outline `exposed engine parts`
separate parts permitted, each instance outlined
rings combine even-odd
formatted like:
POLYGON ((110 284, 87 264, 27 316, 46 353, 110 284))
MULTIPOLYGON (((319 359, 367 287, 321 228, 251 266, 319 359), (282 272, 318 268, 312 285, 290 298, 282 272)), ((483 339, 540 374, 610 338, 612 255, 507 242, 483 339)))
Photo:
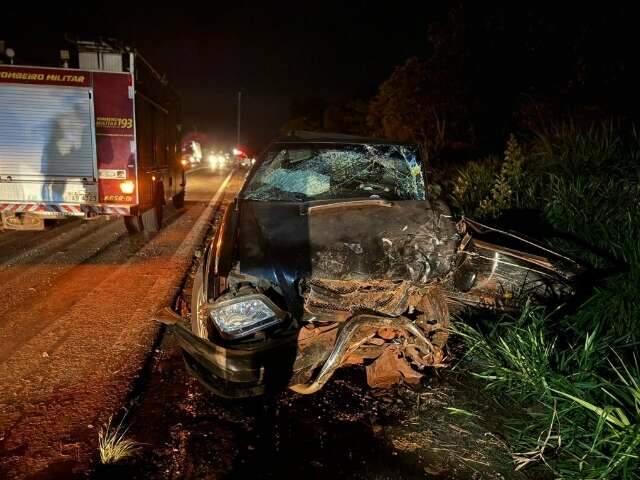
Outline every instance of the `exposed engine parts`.
MULTIPOLYGON (((547 301, 572 293, 571 279, 580 272, 580 267, 569 259, 519 236, 489 228, 464 218, 457 226, 459 236, 447 275, 428 281, 418 282, 406 280, 343 280, 314 278, 302 283, 301 290, 306 318, 314 322, 349 322, 341 329, 339 354, 331 355, 326 361, 315 380, 305 386, 297 385, 293 389, 301 393, 315 391, 340 364, 366 364, 367 380, 371 387, 387 387, 398 382, 417 383, 427 367, 446 366, 445 346, 448 338, 449 313, 470 306, 506 310, 521 306, 526 300, 547 301), (494 234, 499 234, 539 251, 533 253, 497 245, 471 236, 470 230, 482 237, 483 229, 494 234), (556 257, 553 262, 538 253, 556 257), (375 322, 385 327, 371 329, 375 322), (562 262, 564 269, 557 267, 562 262), (369 321, 363 325, 363 318, 369 321)), ((420 254, 420 243, 411 248, 420 254)), ((439 221, 453 223, 449 218, 443 217, 439 221)))

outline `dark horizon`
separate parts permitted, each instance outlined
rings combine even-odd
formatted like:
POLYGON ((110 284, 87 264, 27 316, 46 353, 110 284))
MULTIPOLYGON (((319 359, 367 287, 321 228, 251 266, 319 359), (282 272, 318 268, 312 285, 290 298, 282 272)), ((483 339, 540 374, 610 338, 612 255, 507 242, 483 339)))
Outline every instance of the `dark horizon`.
POLYGON ((111 6, 44 7, 36 14, 15 9, 8 15, 2 40, 17 51, 17 63, 56 64, 59 50, 66 47, 65 34, 83 38, 116 38, 138 49, 159 71, 164 72, 182 97, 183 123, 187 131, 197 128, 216 142, 230 145, 235 142, 236 94, 243 91, 242 143, 258 149, 271 139, 295 112, 295 105, 316 100, 323 104, 344 103, 351 99, 369 100, 397 66, 413 56, 429 56, 439 42, 451 42, 446 22, 456 8, 461 12, 454 21, 466 49, 462 76, 475 79, 474 87, 497 112, 509 110, 516 96, 551 96, 558 103, 575 101, 601 105, 628 114, 636 110, 635 82, 639 68, 632 63, 630 29, 624 27, 633 18, 623 6, 603 12, 583 6, 578 13, 569 6, 558 9, 540 7, 484 8, 453 2, 427 9, 408 6, 392 10, 368 5, 364 1, 319 10, 239 4, 204 8, 130 7, 125 14, 111 6))

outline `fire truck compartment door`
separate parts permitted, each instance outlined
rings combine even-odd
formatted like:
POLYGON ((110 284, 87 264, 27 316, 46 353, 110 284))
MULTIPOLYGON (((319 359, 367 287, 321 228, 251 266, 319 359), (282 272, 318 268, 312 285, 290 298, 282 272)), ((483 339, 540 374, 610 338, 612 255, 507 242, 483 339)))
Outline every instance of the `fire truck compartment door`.
POLYGON ((91 88, 84 88, 19 84, 0 84, 0 200, 13 201, 95 202, 97 195, 96 176, 95 129, 91 88))

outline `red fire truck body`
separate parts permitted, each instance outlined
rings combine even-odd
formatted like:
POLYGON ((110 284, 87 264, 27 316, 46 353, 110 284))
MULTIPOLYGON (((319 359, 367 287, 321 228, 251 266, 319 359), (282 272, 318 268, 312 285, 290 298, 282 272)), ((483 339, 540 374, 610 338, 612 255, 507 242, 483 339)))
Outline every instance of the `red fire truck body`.
POLYGON ((5 228, 24 229, 40 229, 44 227, 44 219, 71 216, 90 218, 100 215, 123 216, 129 229, 142 226, 141 214, 153 209, 157 228, 161 223, 163 205, 170 199, 180 208, 184 200, 185 178, 180 152, 178 97, 167 87, 166 82, 148 64, 137 61, 135 53, 128 54, 128 71, 107 71, 0 65, 0 212, 5 228))

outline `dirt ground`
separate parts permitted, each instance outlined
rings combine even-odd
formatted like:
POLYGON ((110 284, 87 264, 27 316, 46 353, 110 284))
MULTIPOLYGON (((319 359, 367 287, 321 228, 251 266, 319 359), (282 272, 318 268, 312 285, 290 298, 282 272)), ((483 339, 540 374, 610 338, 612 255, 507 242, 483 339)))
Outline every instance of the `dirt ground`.
POLYGON ((121 220, 82 223, 72 222, 44 234, 46 240, 39 239, 34 232, 4 232, 1 236, 0 281, 2 288, 0 307, 0 478, 70 478, 87 470, 97 456, 97 429, 126 402, 133 385, 143 370, 159 338, 159 326, 150 318, 157 308, 173 303, 192 260, 194 250, 202 240, 187 236, 226 176, 204 171, 190 176, 192 188, 187 207, 180 212, 167 208, 165 226, 158 234, 127 235, 121 220))
MULTIPOLYGON (((180 349, 172 335, 167 334, 155 350, 151 368, 125 413, 124 423, 129 426, 129 437, 140 443, 140 450, 135 457, 115 466, 97 465, 92 478, 176 479, 299 478, 408 479, 516 479, 542 478, 534 472, 515 472, 510 448, 504 439, 503 413, 508 406, 496 404, 465 371, 436 370, 417 391, 402 386, 391 390, 372 390, 367 386, 364 369, 359 367, 342 368, 320 392, 306 396, 287 391, 274 396, 245 400, 226 400, 215 396, 190 377, 185 370, 180 349)), ((188 278, 182 296, 189 303, 190 283, 188 278)), ((197 269, 198 259, 194 259, 191 274, 197 269)))
POLYGON ((320 392, 307 396, 286 392, 273 397, 241 401, 219 399, 186 374, 179 349, 171 336, 166 336, 154 354, 154 364, 148 384, 133 404, 126 421, 130 426, 130 437, 142 443, 140 455, 118 466, 99 466, 93 475, 97 479, 118 477, 139 479, 332 478, 375 479, 522 479, 538 477, 515 472, 509 449, 502 436, 505 427, 500 423, 502 406, 496 404, 466 375, 447 372, 436 373, 419 392, 405 388, 390 390, 371 390, 367 387, 364 371, 357 367, 339 370, 333 380, 320 392))

